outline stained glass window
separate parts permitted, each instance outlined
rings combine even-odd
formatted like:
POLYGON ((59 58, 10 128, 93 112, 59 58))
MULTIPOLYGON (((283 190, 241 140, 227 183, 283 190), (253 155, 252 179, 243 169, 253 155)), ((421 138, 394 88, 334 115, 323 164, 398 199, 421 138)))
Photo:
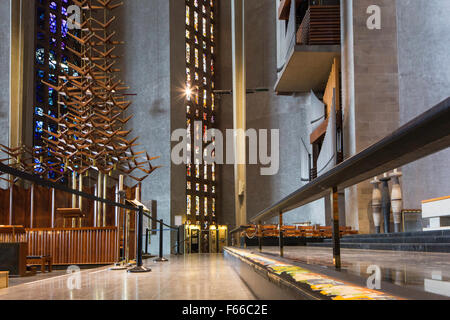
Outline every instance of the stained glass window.
MULTIPOLYGON (((194 141, 191 141, 190 158, 196 160, 207 154, 206 146, 207 140, 207 130, 216 126, 217 108, 214 93, 214 63, 215 59, 214 36, 215 30, 214 26, 216 15, 215 0, 186 0, 186 56, 190 56, 186 60, 186 84, 191 94, 186 96, 186 116, 189 120, 187 128, 188 132, 188 139, 198 139, 203 141, 203 148, 194 145, 194 141)), ((215 222, 216 210, 217 178, 215 165, 195 162, 191 165, 194 172, 188 169, 187 174, 187 185, 186 192, 195 200, 195 205, 187 207, 188 220, 195 222, 200 225, 207 227, 215 222)))
MULTIPOLYGON (((45 131, 56 133, 58 132, 58 125, 48 117, 59 118, 66 113, 66 106, 61 102, 57 92, 43 82, 58 86, 64 80, 60 77, 67 73, 73 75, 77 75, 75 71, 69 68, 69 62, 75 65, 79 65, 79 61, 67 48, 68 46, 75 49, 78 49, 68 35, 69 31, 79 37, 79 30, 69 30, 67 20, 67 10, 69 6, 73 4, 72 0, 35 0, 36 25, 35 32, 35 61, 34 65, 35 83, 33 126, 33 144, 35 148, 39 148, 43 147, 43 135, 45 131)), ((36 165, 36 171, 38 174, 41 167, 40 159, 35 159, 36 165)), ((49 177, 55 176, 55 172, 50 172, 49 177)))

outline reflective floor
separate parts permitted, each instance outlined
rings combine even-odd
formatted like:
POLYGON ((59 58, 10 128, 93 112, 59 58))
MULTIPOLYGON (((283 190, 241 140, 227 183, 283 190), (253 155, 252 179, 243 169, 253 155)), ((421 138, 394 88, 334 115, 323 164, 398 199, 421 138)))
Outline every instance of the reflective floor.
POLYGON ((66 274, 25 284, 19 284, 9 288, 0 290, 0 300, 12 299, 17 300, 149 300, 247 300, 254 299, 253 295, 222 255, 192 255, 188 256, 171 256, 169 262, 158 264, 149 259, 145 264, 152 268, 152 273, 132 274, 122 271, 111 271, 106 267, 89 270, 83 270, 79 273, 70 275, 66 274))
MULTIPOLYGON (((394 251, 361 250, 355 249, 341 249, 341 255, 343 270, 349 273, 365 277, 369 276, 367 270, 369 266, 379 266, 382 274, 383 280, 414 290, 424 291, 450 297, 450 254, 446 253, 432 253, 416 252, 394 251)), ((332 267, 332 248, 304 247, 284 247, 284 257, 293 260, 309 264, 319 265, 332 267)), ((279 247, 264 247, 262 252, 279 255, 279 247)), ((248 248, 250 249, 257 250, 257 248, 248 248)))

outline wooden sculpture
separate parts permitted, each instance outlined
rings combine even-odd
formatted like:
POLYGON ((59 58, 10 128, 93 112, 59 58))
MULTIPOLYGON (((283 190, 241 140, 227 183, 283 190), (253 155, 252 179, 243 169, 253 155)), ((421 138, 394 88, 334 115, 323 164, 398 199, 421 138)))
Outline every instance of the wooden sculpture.
POLYGON ((66 48, 75 56, 77 61, 67 62, 69 69, 58 77, 58 86, 42 81, 46 85, 59 93, 58 104, 60 112, 57 117, 45 114, 58 127, 57 134, 45 129, 43 137, 45 148, 36 150, 24 147, 13 149, 1 145, 1 150, 7 154, 8 158, 3 160, 13 164, 15 168, 45 176, 50 172, 54 172, 52 181, 58 181, 74 172, 81 176, 93 168, 100 175, 124 175, 140 183, 159 167, 152 167, 151 162, 159 157, 150 157, 145 151, 135 152, 137 138, 132 139, 128 138, 132 130, 126 130, 126 125, 133 116, 125 114, 132 102, 126 99, 124 92, 129 89, 118 76, 120 69, 114 67, 117 63, 118 56, 114 54, 116 47, 124 42, 115 40, 116 32, 110 29, 116 17, 111 14, 113 10, 123 5, 122 1, 114 4, 112 0, 73 0, 73 3, 82 9, 83 22, 80 27, 81 31, 77 36, 69 31, 68 35, 73 39, 74 46, 66 48))

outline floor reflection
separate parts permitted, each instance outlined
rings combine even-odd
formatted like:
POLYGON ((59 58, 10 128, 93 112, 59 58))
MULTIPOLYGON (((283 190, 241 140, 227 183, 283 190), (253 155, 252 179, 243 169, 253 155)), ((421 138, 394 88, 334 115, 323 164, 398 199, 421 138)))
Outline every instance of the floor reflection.
MULTIPOLYGON (((446 253, 434 253, 391 251, 346 249, 341 249, 342 266, 342 270, 351 274, 365 277, 369 277, 372 273, 368 272, 369 266, 378 266, 381 270, 382 280, 413 290, 418 290, 441 295, 446 297, 450 297, 450 254, 446 253)), ((284 247, 285 258, 309 264, 325 266, 332 268, 332 248, 305 247, 284 247)), ((279 247, 264 247, 262 252, 274 254, 279 254, 279 247)))
POLYGON ((45 279, 0 290, 0 300, 10 299, 15 300, 206 300, 210 299, 217 300, 240 300, 255 299, 252 294, 230 265, 226 261, 222 255, 197 255, 186 256, 171 256, 168 263, 155 263, 151 260, 146 260, 146 266, 151 268, 153 272, 142 274, 131 274, 124 271, 112 271, 105 267, 89 270, 84 270, 78 273, 45 279))

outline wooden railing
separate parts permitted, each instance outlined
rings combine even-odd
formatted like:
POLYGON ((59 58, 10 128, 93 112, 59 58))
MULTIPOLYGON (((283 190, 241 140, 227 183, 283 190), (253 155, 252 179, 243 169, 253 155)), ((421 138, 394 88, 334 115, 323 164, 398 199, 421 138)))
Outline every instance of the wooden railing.
POLYGON ((0 225, 0 243, 26 243, 27 241, 27 236, 25 230, 22 226, 12 226, 0 225))
POLYGON ((317 5, 315 6, 310 6, 307 11, 297 32, 297 44, 302 45, 340 45, 341 36, 340 19, 340 6, 329 6, 317 5))
POLYGON ((118 261, 119 246, 118 235, 118 228, 114 227, 108 227, 104 228, 89 228, 69 229, 59 228, 53 229, 49 228, 35 229, 27 229, 28 247, 28 255, 32 256, 51 255, 53 259, 53 264, 60 265, 108 264, 114 263, 118 261))

